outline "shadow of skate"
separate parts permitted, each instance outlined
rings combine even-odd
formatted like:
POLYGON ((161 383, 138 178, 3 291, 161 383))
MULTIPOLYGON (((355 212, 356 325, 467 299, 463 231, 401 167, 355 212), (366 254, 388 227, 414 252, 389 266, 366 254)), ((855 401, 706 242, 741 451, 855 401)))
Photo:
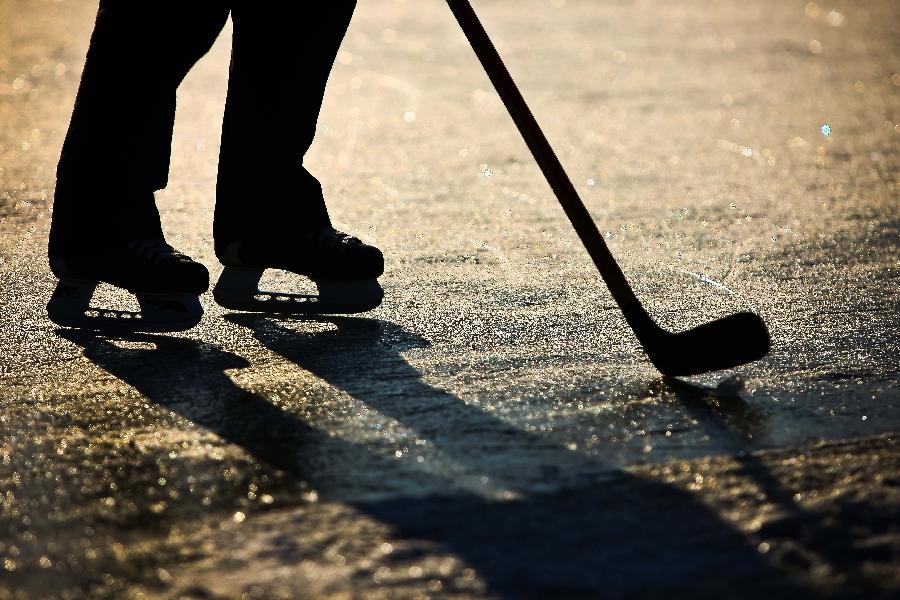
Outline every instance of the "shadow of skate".
POLYGON ((150 401, 221 437, 224 441, 241 447, 258 460, 289 475, 294 481, 307 481, 314 457, 327 453, 339 461, 345 456, 353 460, 366 450, 317 430, 295 415, 274 405, 266 399, 235 384, 225 371, 250 366, 246 359, 213 345, 183 338, 144 334, 130 334, 107 337, 72 329, 62 329, 57 334, 82 347, 87 358, 111 374, 134 388, 150 401), (137 347, 121 347, 120 342, 137 347))
MULTIPOLYGON (((719 583, 709 580, 709 573, 727 573, 731 581, 756 581, 757 585, 735 590, 735 597, 751 597, 770 584, 793 590, 796 583, 770 566, 743 534, 689 494, 659 482, 634 477, 556 443, 547 437, 524 431, 422 380, 422 375, 405 360, 400 352, 427 346, 427 341, 395 324, 359 318, 322 319, 337 326, 334 330, 310 333, 293 330, 273 318, 254 315, 226 315, 227 320, 249 328, 263 345, 375 410, 398 421, 429 442, 443 456, 463 466, 460 478, 475 474, 512 493, 504 500, 491 499, 480 493, 460 490, 455 479, 437 480, 417 470, 409 484, 420 489, 438 483, 425 497, 394 497, 388 500, 345 499, 361 510, 390 525, 404 538, 433 540, 472 566, 487 585, 489 593, 512 597, 586 597, 627 595, 638 590, 704 596, 704 588, 714 595, 719 583)), ((381 478, 397 478, 397 461, 385 464, 381 478)))

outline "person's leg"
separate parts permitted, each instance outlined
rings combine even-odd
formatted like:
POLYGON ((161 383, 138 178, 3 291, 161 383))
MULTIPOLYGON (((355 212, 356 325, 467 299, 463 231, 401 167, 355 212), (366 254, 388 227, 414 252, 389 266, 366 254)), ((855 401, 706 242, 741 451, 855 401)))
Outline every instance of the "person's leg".
POLYGON ((234 34, 230 79, 223 127, 214 229, 217 252, 228 242, 267 239, 299 231, 317 229, 330 224, 319 182, 302 166, 303 157, 312 143, 328 77, 355 7, 355 0, 334 0, 317 4, 313 11, 304 3, 284 3, 276 6, 237 2, 232 7, 234 34))
POLYGON ((58 167, 49 252, 51 258, 83 253, 100 246, 131 239, 163 237, 152 193, 167 184, 171 138, 175 112, 175 90, 193 64, 209 49, 227 19, 228 9, 212 2, 178 2, 174 0, 101 0, 100 6, 73 114, 58 167))

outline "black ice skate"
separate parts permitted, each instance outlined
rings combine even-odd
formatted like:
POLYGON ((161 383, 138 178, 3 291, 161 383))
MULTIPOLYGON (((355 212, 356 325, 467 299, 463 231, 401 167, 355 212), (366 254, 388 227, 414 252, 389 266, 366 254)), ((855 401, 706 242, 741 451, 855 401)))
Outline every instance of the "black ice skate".
POLYGON ((59 326, 98 330, 112 333, 184 331, 198 324, 203 313, 198 297, 209 287, 209 275, 206 268, 183 254, 176 251, 163 240, 141 240, 115 246, 100 252, 51 259, 51 268, 59 282, 47 306, 48 317, 59 326), (126 290, 136 296, 141 309, 137 312, 91 307, 89 303, 96 287, 101 281, 126 290))
POLYGON ((384 270, 383 254, 378 249, 329 226, 322 229, 279 242, 230 242, 217 247, 217 254, 225 267, 213 291, 214 298, 219 305, 229 309, 254 312, 315 315, 320 314, 349 314, 367 311, 379 306, 383 297, 383 291, 377 280, 384 270), (280 269, 307 277, 315 283, 318 289, 318 295, 262 291, 257 287, 265 269, 280 269))

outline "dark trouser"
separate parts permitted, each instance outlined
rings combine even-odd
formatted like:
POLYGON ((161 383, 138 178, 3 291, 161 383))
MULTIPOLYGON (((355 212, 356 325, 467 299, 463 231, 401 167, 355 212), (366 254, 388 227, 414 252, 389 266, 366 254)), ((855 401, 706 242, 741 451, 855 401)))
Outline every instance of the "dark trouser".
POLYGON ((208 51, 231 13, 234 25, 233 49, 220 152, 214 230, 216 243, 270 238, 329 223, 320 184, 302 165, 302 159, 312 142, 328 76, 355 6, 355 0, 330 0, 311 8, 302 2, 135 0, 102 0, 71 122, 59 163, 49 251, 51 257, 69 255, 124 240, 162 237, 160 221, 152 193, 167 184, 177 88, 194 63, 208 51))

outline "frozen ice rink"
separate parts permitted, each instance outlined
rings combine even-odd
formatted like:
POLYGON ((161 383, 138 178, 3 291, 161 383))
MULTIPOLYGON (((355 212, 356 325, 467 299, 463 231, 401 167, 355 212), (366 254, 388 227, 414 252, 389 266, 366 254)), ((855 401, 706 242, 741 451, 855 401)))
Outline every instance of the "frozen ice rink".
MULTIPOLYGON (((697 378, 664 381, 648 363, 451 15, 442 1, 362 0, 334 67, 308 167, 323 182, 335 225, 383 248, 385 303, 363 317, 290 321, 225 312, 204 295, 205 320, 186 334, 117 341, 53 327, 43 310, 55 281, 46 264, 46 242, 58 159, 97 5, 87 0, 0 0, 0 598, 89 597, 283 598, 566 597, 888 597, 900 591, 900 408, 898 404, 898 216, 900 212, 900 4, 893 0, 823 3, 770 0, 746 1, 478 0, 473 4, 639 297, 662 325, 679 330, 747 307, 759 313, 772 330, 773 351, 758 363, 697 378)), ((181 87, 169 187, 157 195, 168 239, 219 274, 211 242, 216 163, 230 48, 228 29, 181 87)), ((130 296, 104 287, 97 303, 129 307, 130 296)), ((297 286, 294 277, 267 274, 271 287, 297 286)))

